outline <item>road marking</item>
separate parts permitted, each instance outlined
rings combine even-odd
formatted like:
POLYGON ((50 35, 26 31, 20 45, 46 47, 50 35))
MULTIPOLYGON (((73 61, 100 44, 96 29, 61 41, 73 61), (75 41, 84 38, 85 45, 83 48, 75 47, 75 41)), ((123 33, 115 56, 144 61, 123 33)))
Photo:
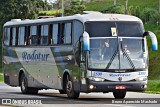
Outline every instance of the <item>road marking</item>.
POLYGON ((117 104, 119 105, 113 104, 106 104, 104 105, 109 105, 113 107, 113 106, 118 107, 132 107, 134 106, 130 106, 123 104, 125 105, 121 105, 117 104))

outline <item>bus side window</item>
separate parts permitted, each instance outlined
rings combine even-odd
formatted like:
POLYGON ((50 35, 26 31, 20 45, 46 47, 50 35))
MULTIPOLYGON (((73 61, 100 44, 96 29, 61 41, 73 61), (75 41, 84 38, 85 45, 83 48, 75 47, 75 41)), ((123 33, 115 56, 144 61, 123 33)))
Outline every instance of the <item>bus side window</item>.
POLYGON ((53 28, 52 32, 53 30, 52 35, 52 44, 58 44, 57 40, 58 42, 58 24, 53 24, 53 28))
POLYGON ((10 44, 10 35, 11 31, 10 33, 10 28, 5 28, 4 33, 4 45, 9 46, 10 44))
POLYGON ((58 38, 57 40, 58 44, 64 44, 64 25, 66 24, 62 23, 59 23, 58 26, 58 36, 57 34, 58 38))
POLYGON ((30 29, 30 38, 29 36, 30 40, 30 45, 37 45, 38 41, 37 30, 37 26, 31 26, 30 29))
POLYGON ((53 26, 52 24, 49 24, 49 28, 48 37, 48 44, 51 45, 53 40, 52 41, 52 36, 53 30, 52 32, 53 26))
POLYGON ((64 44, 71 44, 71 38, 72 32, 71 23, 65 23, 64 34, 64 44))
POLYGON ((25 27, 19 27, 18 36, 18 45, 25 45, 25 27))
POLYGON ((77 43, 77 40, 78 42, 80 35, 81 37, 84 31, 82 30, 84 30, 83 25, 80 21, 74 21, 73 24, 73 28, 72 26, 73 30, 73 35, 74 39, 73 37, 74 43, 74 44, 77 43))
POLYGON ((16 27, 13 27, 12 30, 12 46, 15 46, 16 44, 16 27))
POLYGON ((48 34, 49 28, 48 30, 48 25, 42 25, 41 28, 41 35, 40 44, 43 45, 48 45, 48 34))

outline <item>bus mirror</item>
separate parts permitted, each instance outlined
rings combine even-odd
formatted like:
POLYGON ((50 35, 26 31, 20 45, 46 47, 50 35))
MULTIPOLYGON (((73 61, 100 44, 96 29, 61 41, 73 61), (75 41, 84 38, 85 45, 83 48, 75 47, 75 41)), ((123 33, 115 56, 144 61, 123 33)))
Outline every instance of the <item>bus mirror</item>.
POLYGON ((84 32, 83 35, 83 50, 85 51, 89 51, 90 49, 90 45, 89 34, 86 32, 84 32))
POLYGON ((146 33, 145 31, 144 36, 149 35, 151 39, 152 43, 152 49, 153 51, 157 51, 158 49, 158 44, 156 35, 152 32, 150 31, 147 32, 146 33))

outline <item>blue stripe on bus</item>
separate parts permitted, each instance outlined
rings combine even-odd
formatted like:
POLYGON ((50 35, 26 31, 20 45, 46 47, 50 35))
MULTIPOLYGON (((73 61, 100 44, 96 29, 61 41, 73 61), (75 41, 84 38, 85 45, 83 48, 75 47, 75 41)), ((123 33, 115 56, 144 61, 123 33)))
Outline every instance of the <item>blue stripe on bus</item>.
POLYGON ((58 56, 60 59, 61 66, 60 64, 60 66, 64 69, 65 69, 65 65, 60 52, 58 48, 54 49, 58 52, 58 56))
POLYGON ((12 62, 15 66, 18 71, 18 65, 15 60, 14 61, 13 55, 10 49, 7 48, 7 51, 10 58, 12 62))

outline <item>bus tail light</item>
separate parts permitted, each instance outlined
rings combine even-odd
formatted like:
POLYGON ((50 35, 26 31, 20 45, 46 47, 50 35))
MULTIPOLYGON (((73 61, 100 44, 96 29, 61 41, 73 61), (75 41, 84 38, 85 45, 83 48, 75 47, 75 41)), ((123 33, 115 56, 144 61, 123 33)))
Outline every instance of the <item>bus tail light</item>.
POLYGON ((118 89, 123 89, 121 90, 126 89, 126 86, 120 85, 121 86, 118 85, 114 87, 116 88, 114 89, 120 90, 118 89))

